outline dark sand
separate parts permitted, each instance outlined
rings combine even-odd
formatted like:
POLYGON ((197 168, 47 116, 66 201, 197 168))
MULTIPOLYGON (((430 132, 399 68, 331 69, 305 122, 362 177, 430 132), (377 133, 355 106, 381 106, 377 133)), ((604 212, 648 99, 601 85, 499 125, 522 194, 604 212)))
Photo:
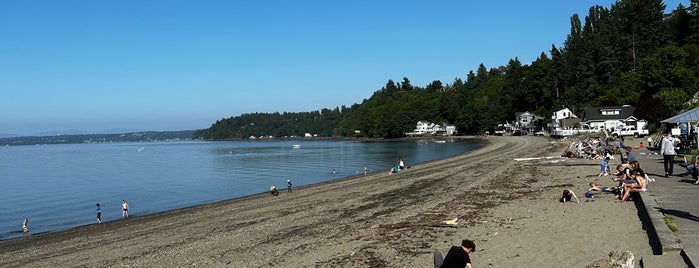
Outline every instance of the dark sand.
POLYGON ((8 241, 0 243, 0 267, 179 267, 183 266, 234 267, 432 267, 432 253, 435 248, 446 252, 449 246, 469 237, 477 243, 477 252, 470 255, 475 267, 583 267, 617 249, 629 250, 639 258, 652 252, 633 203, 618 203, 613 195, 601 194, 591 199, 581 199, 581 204, 557 202, 562 190, 568 187, 583 196, 588 184, 592 179, 610 186, 611 177, 597 179, 599 168, 597 160, 547 159, 514 161, 515 158, 559 156, 567 145, 543 137, 488 137, 489 146, 468 154, 414 166, 393 176, 384 172, 297 189, 289 195, 283 190, 277 198, 266 194, 84 227, 8 241), (455 218, 459 224, 449 225, 443 222, 455 218))

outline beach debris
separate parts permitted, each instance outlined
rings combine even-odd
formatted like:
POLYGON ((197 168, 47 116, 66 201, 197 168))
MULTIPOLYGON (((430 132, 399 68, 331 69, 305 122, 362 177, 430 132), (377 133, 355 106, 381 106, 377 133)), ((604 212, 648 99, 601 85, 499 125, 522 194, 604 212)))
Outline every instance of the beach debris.
POLYGON ((458 217, 450 220, 444 221, 443 221, 445 224, 450 225, 457 225, 458 217))
POLYGON ((548 156, 550 157, 538 157, 520 158, 515 158, 514 161, 522 161, 539 160, 547 160, 559 158, 561 157, 552 157, 548 156))
POLYGON ((599 260, 587 266, 587 268, 634 268, 634 255, 630 251, 626 250, 616 250, 609 253, 609 258, 599 260))
POLYGON ((615 142, 606 143, 598 138, 588 138, 583 140, 567 139, 566 140, 569 144, 568 148, 563 152, 562 157, 572 158, 595 159, 600 159, 603 157, 610 157, 611 160, 615 154, 619 153, 619 149, 615 142))

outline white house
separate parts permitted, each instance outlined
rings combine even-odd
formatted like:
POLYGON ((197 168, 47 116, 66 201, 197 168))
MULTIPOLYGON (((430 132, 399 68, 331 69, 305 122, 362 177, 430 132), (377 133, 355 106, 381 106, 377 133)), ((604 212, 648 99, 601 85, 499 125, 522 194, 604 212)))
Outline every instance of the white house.
POLYGON ((549 126, 554 129, 562 129, 569 128, 581 121, 569 108, 565 108, 554 112, 551 118, 553 123, 549 126))
POLYGON ((455 126, 453 125, 446 125, 445 130, 446 128, 446 135, 449 136, 455 135, 458 134, 458 131, 457 131, 455 126))
POLYGON ((628 105, 622 106, 600 107, 588 107, 584 109, 585 115, 583 120, 591 127, 595 129, 603 128, 609 130, 613 130, 620 126, 627 126, 631 125, 636 126, 640 129, 644 127, 647 121, 637 119, 633 114, 635 110, 635 107, 628 105))
POLYGON ((440 134, 448 135, 452 135, 456 133, 456 127, 452 125, 446 125, 444 126, 425 121, 418 121, 415 129, 411 132, 405 134, 409 136, 435 135, 440 134))

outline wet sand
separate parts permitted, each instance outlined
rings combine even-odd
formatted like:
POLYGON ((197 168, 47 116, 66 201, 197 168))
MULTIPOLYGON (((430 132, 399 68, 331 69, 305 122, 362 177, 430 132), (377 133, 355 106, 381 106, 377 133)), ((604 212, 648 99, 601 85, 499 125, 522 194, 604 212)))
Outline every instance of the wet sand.
POLYGON ((450 246, 468 237, 476 242, 477 251, 470 256, 476 267, 583 267, 617 249, 631 250, 637 259, 652 252, 633 202, 620 203, 610 194, 600 194, 590 199, 582 198, 580 204, 558 202, 561 193, 566 187, 583 196, 590 180, 611 186, 611 177, 596 178, 600 168, 597 160, 545 159, 514 161, 515 158, 559 156, 567 145, 541 137, 487 137, 488 146, 471 153, 419 165, 392 175, 388 171, 295 189, 291 194, 284 190, 276 197, 266 194, 71 229, 66 231, 37 235, 0 243, 0 266, 5 267, 178 267, 182 266, 233 267, 431 267, 434 248, 446 252, 450 246), (457 218, 457 225, 443 223, 457 218))

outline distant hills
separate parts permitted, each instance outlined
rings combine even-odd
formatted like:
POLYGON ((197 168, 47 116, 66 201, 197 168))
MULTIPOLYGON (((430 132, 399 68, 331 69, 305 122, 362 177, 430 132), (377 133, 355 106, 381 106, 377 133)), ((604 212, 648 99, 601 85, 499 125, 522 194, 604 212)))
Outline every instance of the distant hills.
POLYGON ((115 134, 128 133, 143 132, 138 129, 115 128, 111 129, 104 130, 94 133, 92 133, 80 130, 74 129, 61 130, 47 131, 39 132, 34 134, 28 135, 17 134, 7 133, 0 133, 0 138, 22 137, 33 136, 31 137, 47 136, 70 135, 78 135, 101 134, 115 134))
POLYGON ((0 139, 0 146, 30 145, 59 144, 94 143, 138 142, 143 141, 171 141, 199 139, 201 130, 186 130, 182 131, 157 131, 135 132, 124 133, 102 134, 60 134, 40 136, 5 137, 0 139))

